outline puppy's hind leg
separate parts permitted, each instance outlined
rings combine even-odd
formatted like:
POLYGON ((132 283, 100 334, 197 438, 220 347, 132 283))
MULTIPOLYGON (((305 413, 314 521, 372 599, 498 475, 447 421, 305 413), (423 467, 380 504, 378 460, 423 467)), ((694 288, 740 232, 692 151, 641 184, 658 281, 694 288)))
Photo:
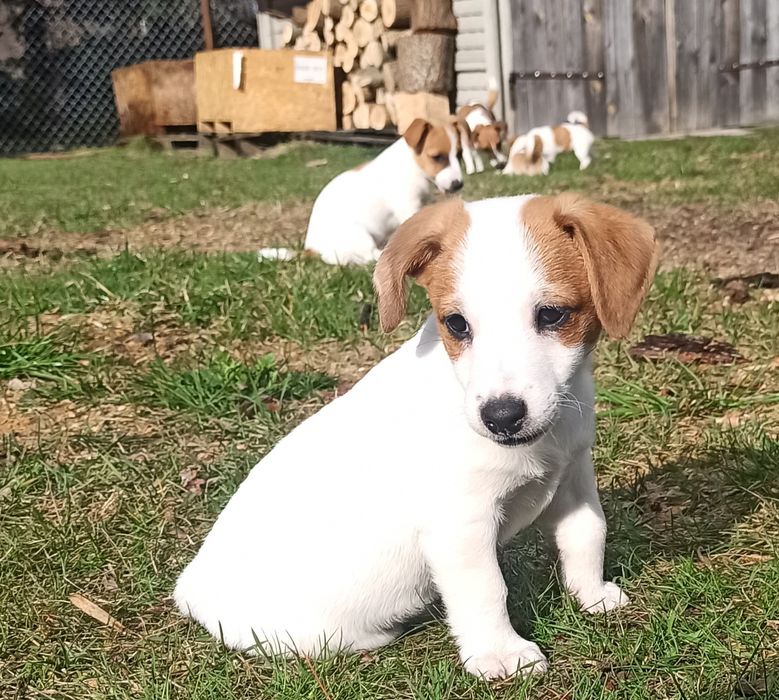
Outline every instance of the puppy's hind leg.
POLYGON ((553 536, 558 548, 563 578, 567 589, 577 598, 583 610, 590 612, 603 612, 629 604, 628 596, 615 583, 603 581, 603 566, 606 531, 606 523, 599 499, 591 458, 588 450, 576 458, 570 466, 551 503, 539 521, 553 536))

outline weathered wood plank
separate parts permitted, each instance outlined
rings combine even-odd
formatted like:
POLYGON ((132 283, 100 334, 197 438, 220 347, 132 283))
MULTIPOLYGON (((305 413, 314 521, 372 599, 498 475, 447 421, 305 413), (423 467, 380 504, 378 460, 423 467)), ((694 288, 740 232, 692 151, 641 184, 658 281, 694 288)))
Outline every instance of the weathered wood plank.
MULTIPOLYGON (((513 41, 513 71, 530 70, 529 56, 533 48, 528 46, 525 39, 531 35, 530 22, 530 0, 518 0, 512 5, 513 41)), ((526 132, 532 125, 531 103, 528 88, 527 81, 516 81, 511 88, 510 101, 515 114, 514 128, 518 134, 526 132)))
MULTIPOLYGON (((773 66, 766 69, 766 120, 771 121, 779 119, 779 66, 773 66)), ((767 12, 767 36, 766 59, 779 59, 779 2, 774 1, 768 3, 767 12)))
POLYGON ((635 69, 633 75, 636 87, 635 94, 637 99, 636 114, 641 120, 642 133, 653 133, 668 132, 670 128, 668 108, 668 86, 666 66, 666 38, 665 5, 664 0, 633 0, 633 32, 635 52, 635 69))
MULTIPOLYGON (((750 62, 766 58, 767 38, 766 23, 767 17, 766 0, 741 0, 740 11, 741 38, 740 62, 750 62)), ((765 68, 755 68, 742 71, 740 90, 741 112, 741 121, 742 125, 758 124, 766 120, 767 77, 765 68)))
POLYGON ((604 0, 606 70, 607 76, 607 133, 613 136, 634 136, 644 133, 637 107, 635 93, 635 48, 633 39, 632 24, 633 0, 604 0))
POLYGON ((675 131, 691 131, 696 127, 698 105, 696 88, 699 77, 697 19, 698 12, 702 9, 699 2, 686 2, 682 0, 676 0, 674 16, 676 54, 675 58, 676 68, 675 80, 676 84, 676 116, 675 131))
MULTIPOLYGON (((605 71, 605 52, 603 30, 603 0, 582 0, 583 68, 594 73, 605 71)), ((603 135, 607 134, 606 81, 587 81, 583 87, 586 109, 591 129, 598 135, 603 135)))
MULTIPOLYGON (((728 66, 739 61, 740 52, 740 0, 721 0, 721 20, 718 41, 719 48, 718 57, 719 66, 728 66)), ((722 126, 735 126, 740 124, 741 115, 740 106, 740 72, 722 72, 718 70, 717 81, 717 109, 715 119, 716 124, 722 126)))
MULTIPOLYGON (((585 66, 583 43, 583 23, 582 0, 560 0, 560 19, 559 23, 560 31, 560 46, 562 61, 558 68, 573 71, 583 71, 585 66)), ((560 87, 560 96, 556 121, 563 121, 569 112, 575 109, 586 112, 585 81, 563 81, 560 87)))

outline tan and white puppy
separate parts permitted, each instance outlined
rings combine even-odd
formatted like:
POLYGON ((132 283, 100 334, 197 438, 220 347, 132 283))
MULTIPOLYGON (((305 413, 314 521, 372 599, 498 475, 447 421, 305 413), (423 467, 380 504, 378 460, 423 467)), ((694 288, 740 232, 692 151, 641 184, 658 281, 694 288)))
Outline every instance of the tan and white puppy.
POLYGON ((426 288, 434 310, 420 331, 343 395, 300 424, 257 464, 218 518, 196 557, 179 577, 174 596, 178 606, 231 648, 311 655, 328 650, 371 650, 394 641, 407 620, 441 597, 463 664, 472 673, 489 678, 546 669, 547 661, 538 646, 515 632, 506 607, 507 592, 495 548, 538 520, 558 546, 563 582, 585 611, 596 612, 623 606, 629 599, 616 584, 602 579, 606 529, 591 458, 595 424, 591 355, 602 329, 615 338, 627 335, 652 279, 655 265, 655 235, 650 225, 620 210, 571 195, 554 197, 529 195, 468 203, 450 199, 426 208, 404 223, 390 240, 374 271, 382 327, 389 332, 404 319, 408 277, 426 288))
POLYGON ((507 126, 505 122, 496 119, 493 110, 498 98, 498 92, 496 83, 492 80, 485 104, 473 103, 460 107, 456 113, 456 118, 466 123, 470 134, 466 144, 464 139, 462 152, 467 174, 484 171, 484 163, 482 157, 482 152, 487 153, 492 167, 501 168, 506 162, 506 157, 502 151, 502 143, 507 131, 507 126))
MULTIPOLYGON (((458 157, 459 135, 452 125, 434 125, 422 119, 416 119, 409 126, 402 137, 369 162, 340 174, 327 184, 315 200, 309 221, 304 247, 307 253, 316 255, 329 264, 366 264, 377 260, 388 239, 399 225, 415 213, 427 202, 435 188, 443 192, 454 192, 462 188, 463 180, 458 157)), ((268 248, 258 251, 261 258, 290 259, 296 254, 287 248, 268 248)))
POLYGON ((581 170, 587 168, 591 161, 590 151, 595 138, 588 126, 587 117, 582 112, 574 111, 569 114, 566 123, 555 126, 545 126, 532 129, 526 134, 516 138, 510 147, 507 166, 503 169, 503 174, 531 175, 548 174, 550 165, 559 153, 572 151, 579 161, 581 170))

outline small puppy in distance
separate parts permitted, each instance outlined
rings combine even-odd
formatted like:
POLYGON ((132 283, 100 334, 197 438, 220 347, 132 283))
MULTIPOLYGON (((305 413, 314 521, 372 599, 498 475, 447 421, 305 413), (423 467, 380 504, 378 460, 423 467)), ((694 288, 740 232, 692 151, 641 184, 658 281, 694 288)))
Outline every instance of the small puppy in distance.
POLYGON ((506 608, 507 589, 498 562, 496 547, 538 520, 558 548, 563 583, 586 612, 612 610, 629 602, 619 586, 602 578, 606 523, 599 500, 591 454, 595 428, 595 401, 591 355, 602 330, 615 338, 627 335, 654 275, 655 237, 651 226, 627 213, 571 194, 554 197, 529 195, 465 203, 453 198, 424 209, 401 225, 378 260, 374 275, 382 329, 392 331, 406 315, 406 278, 414 278, 427 290, 433 312, 418 334, 378 364, 350 390, 298 425, 257 464, 221 513, 198 553, 178 579, 174 595, 177 606, 231 648, 277 654, 372 650, 390 643, 403 631, 403 623, 441 598, 464 668, 480 677, 493 678, 546 670, 547 660, 537 645, 516 633, 506 608))
MULTIPOLYGON (((458 158, 459 136, 454 125, 434 125, 423 119, 415 119, 401 137, 369 162, 338 175, 326 185, 316 198, 310 217, 304 245, 306 254, 320 257, 324 262, 335 265, 366 264, 376 261, 390 236, 398 226, 418 211, 430 198, 434 190, 451 193, 463 188, 463 176, 458 158)), ((286 260, 295 257, 296 252, 286 248, 266 248, 259 251, 260 258, 286 260)))
POLYGON ((548 174, 550 166, 554 161, 559 153, 572 151, 579 161, 581 170, 586 169, 591 162, 590 153, 594 137, 588 126, 587 117, 582 112, 574 111, 569 114, 566 123, 555 126, 545 126, 532 129, 524 135, 517 137, 511 145, 506 166, 503 170, 504 175, 531 175, 548 174))
POLYGON ((489 91, 484 104, 472 103, 459 108, 455 116, 457 120, 466 124, 471 135, 464 138, 463 151, 463 158, 466 168, 466 173, 483 172, 485 168, 482 153, 487 154, 490 164, 499 170, 506 164, 506 157, 502 151, 502 143, 507 131, 507 126, 505 122, 497 120, 493 112, 499 94, 496 81, 491 78, 489 91))

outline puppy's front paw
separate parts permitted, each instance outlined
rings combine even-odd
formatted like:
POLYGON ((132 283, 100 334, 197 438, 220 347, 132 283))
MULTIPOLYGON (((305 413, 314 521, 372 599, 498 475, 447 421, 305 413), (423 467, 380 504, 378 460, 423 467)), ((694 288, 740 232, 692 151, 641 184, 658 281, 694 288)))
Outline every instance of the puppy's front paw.
POLYGON ((548 661, 537 645, 524 639, 518 639, 510 648, 478 654, 465 659, 465 667, 468 672, 485 679, 496 679, 505 678, 520 673, 524 675, 532 673, 543 673, 548 669, 548 661))
POLYGON ((605 612, 628 605, 631 601, 618 585, 612 582, 604 582, 603 587, 597 591, 580 598, 582 610, 591 613, 600 613, 605 612))

